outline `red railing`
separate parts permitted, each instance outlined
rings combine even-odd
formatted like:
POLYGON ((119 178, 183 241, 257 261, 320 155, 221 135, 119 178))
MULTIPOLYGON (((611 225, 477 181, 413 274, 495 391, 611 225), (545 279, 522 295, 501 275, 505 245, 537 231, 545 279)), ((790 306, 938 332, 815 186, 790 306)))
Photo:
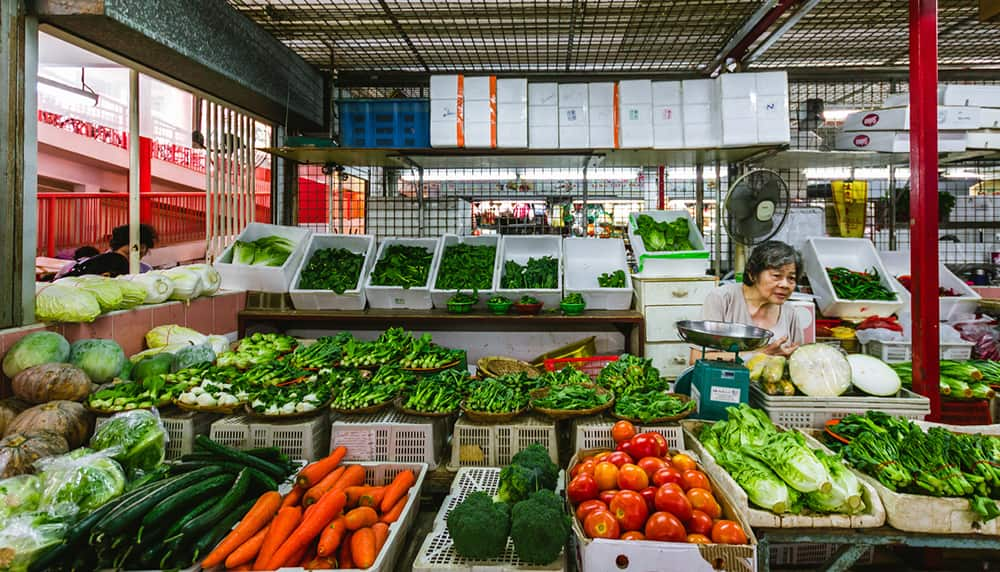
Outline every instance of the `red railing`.
MULTIPOLYGON (((128 223, 128 193, 99 193, 68 192, 64 193, 39 193, 38 198, 38 214, 37 255, 53 257, 62 250, 88 245, 103 249, 107 246, 112 228, 128 223)), ((206 194, 202 192, 157 192, 143 194, 140 200, 149 202, 152 215, 150 223, 157 231, 159 246, 206 239, 205 230, 206 194)), ((255 202, 255 221, 271 221, 270 193, 257 192, 255 202)))

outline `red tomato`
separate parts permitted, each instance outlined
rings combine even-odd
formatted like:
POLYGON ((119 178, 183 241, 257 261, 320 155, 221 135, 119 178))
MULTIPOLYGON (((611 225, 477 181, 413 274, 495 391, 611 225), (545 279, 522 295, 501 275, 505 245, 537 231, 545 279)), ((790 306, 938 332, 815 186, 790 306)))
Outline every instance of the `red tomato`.
POLYGON ((617 521, 621 530, 626 531, 642 529, 645 523, 649 513, 645 500, 640 493, 629 490, 623 490, 616 494, 609 507, 611 512, 617 521))
POLYGON ((618 485, 620 489, 625 489, 638 491, 649 486, 649 479, 645 472, 641 468, 636 465, 630 464, 625 464, 620 467, 618 474, 618 485))
POLYGON ((705 544, 711 544, 712 540, 703 534, 693 533, 688 535, 686 540, 688 543, 705 544))
POLYGON ((667 482, 657 488, 666 488, 674 490, 684 495, 684 491, 678 483, 667 482))
POLYGON ((637 531, 628 531, 621 535, 621 540, 645 540, 645 536, 641 532, 637 531))
POLYGON ((711 491, 711 485, 706 475, 701 471, 694 469, 682 471, 682 476, 681 485, 684 490, 689 490, 693 488, 699 488, 711 491))
POLYGON ((592 499, 580 503, 576 510, 576 518, 582 523, 591 512, 598 510, 608 510, 607 505, 601 501, 596 499, 592 499))
POLYGON ((597 463, 592 459, 588 459, 581 464, 578 474, 587 474, 593 476, 595 468, 597 463))
POLYGON ((596 465, 594 475, 599 491, 607 490, 617 488, 617 483, 619 470, 617 466, 607 461, 602 461, 596 465))
POLYGON ((681 453, 673 456, 671 460, 673 466, 682 471, 692 469, 696 469, 697 465, 695 461, 685 454, 681 453))
POLYGON ((685 542, 687 535, 683 525, 677 517, 667 512, 656 512, 651 515, 646 523, 644 533, 648 540, 654 540, 674 542, 685 542))
POLYGON ((611 490, 601 491, 599 494, 599 500, 609 506, 614 497, 619 491, 616 488, 611 490))
POLYGON ((624 441, 618 444, 615 449, 616 452, 622 452, 630 456, 630 460, 632 455, 631 446, 632 443, 630 439, 629 441, 624 441))
POLYGON ((614 516, 608 511, 593 511, 586 519, 584 523, 584 529, 587 535, 592 538, 599 538, 616 539, 620 536, 620 531, 618 523, 614 516))
POLYGON ((650 432, 651 436, 656 440, 659 447, 658 451, 658 457, 666 457, 669 451, 669 447, 665 438, 662 434, 655 432, 650 432))
POLYGON ((680 483, 682 479, 681 473, 675 467, 667 466, 656 471, 652 476, 652 481, 657 487, 667 483, 680 483))
POLYGON ((649 478, 652 479, 655 473, 659 470, 667 467, 666 461, 659 457, 642 457, 636 464, 644 470, 649 478))
POLYGON ((690 502, 686 496, 682 493, 666 485, 658 488, 655 498, 655 504, 657 511, 667 512, 675 516, 682 522, 686 523, 691 519, 693 510, 690 502))
POLYGON ((711 532, 711 537, 713 542, 721 544, 747 544, 748 540, 746 535, 738 523, 730 520, 719 520, 714 525, 711 532))
POLYGON ((599 463, 605 460, 611 453, 611 451, 605 451, 593 456, 594 461, 598 463, 599 463))
POLYGON ((688 499, 694 509, 704 512, 713 519, 721 517, 721 508, 711 492, 709 490, 701 488, 690 488, 686 494, 688 499))
POLYGON ((567 495, 571 503, 575 505, 598 497, 598 490, 597 483, 593 476, 581 473, 571 480, 567 488, 567 495))
POLYGON ((620 468, 622 465, 633 462, 632 457, 626 453, 621 451, 616 451, 607 457, 605 461, 609 462, 620 468))
POLYGON ((692 518, 686 523, 686 527, 689 533, 704 535, 710 535, 714 523, 712 517, 700 510, 692 510, 692 518))
POLYGON ((649 486, 639 491, 643 497, 646 502, 649 512, 655 512, 655 498, 657 487, 649 486))
POLYGON ((639 459, 646 457, 657 456, 659 452, 659 446, 655 439, 648 433, 643 433, 637 435, 630 440, 630 449, 629 453, 635 458, 639 459))
POLYGON ((636 435, 636 428, 631 422, 624 420, 620 420, 613 425, 612 432, 612 437, 616 444, 619 444, 629 440, 636 435))

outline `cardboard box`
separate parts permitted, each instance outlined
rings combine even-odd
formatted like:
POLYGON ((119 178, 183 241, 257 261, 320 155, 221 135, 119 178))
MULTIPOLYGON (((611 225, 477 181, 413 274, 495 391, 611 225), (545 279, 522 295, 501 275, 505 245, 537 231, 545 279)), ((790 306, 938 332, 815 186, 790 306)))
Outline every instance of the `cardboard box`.
MULTIPOLYGON (((842 130, 847 131, 910 131, 910 108, 907 106, 855 112, 845 118, 842 130)), ((981 128, 981 120, 980 107, 940 106, 937 110, 937 124, 939 130, 967 130, 981 128)))
MULTIPOLYGON (((882 131, 860 132, 842 131, 837 133, 835 144, 835 149, 844 150, 871 151, 901 153, 908 153, 910 149, 909 131, 882 131)), ((940 131, 938 135, 939 152, 961 152, 966 150, 967 132, 951 131, 940 131)))
POLYGON ((659 149, 684 148, 682 102, 682 84, 678 81, 659 81, 652 83, 652 120, 654 136, 653 147, 659 149))
POLYGON ((786 144, 790 142, 790 119, 788 97, 788 87, 787 72, 770 72, 756 73, 757 103, 757 137, 758 143, 786 144))
POLYGON ((651 80, 625 80, 619 82, 619 147, 624 148, 649 148, 653 146, 652 86, 651 80))
POLYGON ((685 147, 692 148, 709 148, 721 146, 722 134, 721 120, 714 80, 706 79, 704 80, 683 80, 682 85, 682 100, 683 104, 682 115, 685 147))
POLYGON ((430 83, 430 92, 431 96, 430 109, 430 141, 432 147, 460 147, 464 145, 463 105, 464 78, 460 75, 432 75, 430 83))

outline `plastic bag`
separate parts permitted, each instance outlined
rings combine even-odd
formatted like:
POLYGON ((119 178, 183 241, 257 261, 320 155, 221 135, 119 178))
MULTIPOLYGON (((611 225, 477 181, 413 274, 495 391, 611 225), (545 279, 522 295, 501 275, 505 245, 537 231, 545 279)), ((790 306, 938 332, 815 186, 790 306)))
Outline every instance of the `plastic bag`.
POLYGON ((95 450, 104 451, 122 464, 131 480, 153 470, 164 461, 166 444, 169 438, 157 412, 143 409, 138 409, 116 414, 98 428, 91 440, 90 444, 95 450))
POLYGON ((960 333, 963 340, 974 343, 973 358, 987 360, 1000 360, 1000 332, 997 328, 994 320, 983 318, 978 320, 956 323, 952 325, 960 333))
POLYGON ((11 518, 0 530, 0 571, 9 572, 26 572, 30 564, 36 559, 48 548, 57 544, 61 543, 68 529, 67 523, 50 521, 47 516, 34 513, 28 513, 11 518))
POLYGON ((176 344, 199 345, 205 344, 208 340, 207 336, 193 329, 174 324, 155 327, 148 331, 145 337, 146 344, 150 349, 168 346, 176 344))
POLYGON ((35 310, 35 318, 44 322, 93 322, 101 313, 101 308, 97 300, 91 292, 66 284, 56 282, 45 285, 36 285, 35 310))
POLYGON ((146 293, 143 304, 152 304, 164 302, 170 298, 174 288, 172 281, 168 278, 160 274, 152 272, 141 274, 120 276, 119 279, 129 281, 145 287, 146 293))
POLYGON ((15 515, 36 510, 41 498, 41 480, 38 476, 24 474, 0 480, 0 528, 4 521, 15 515))
POLYGON ((41 469, 42 493, 39 510, 57 518, 71 518, 81 512, 86 514, 125 492, 126 477, 122 466, 111 457, 111 452, 98 452, 85 448, 80 448, 61 456, 42 459, 37 464, 41 469))
POLYGON ((858 340, 862 344, 866 344, 874 340, 882 342, 888 342, 903 341, 903 334, 897 331, 880 328, 872 328, 870 329, 858 329, 855 334, 858 340))
POLYGON ((851 367, 843 351, 832 346, 820 343, 801 346, 793 352, 788 361, 790 378, 794 385, 804 394, 811 397, 833 397, 841 395, 851 387, 852 372, 851 367))

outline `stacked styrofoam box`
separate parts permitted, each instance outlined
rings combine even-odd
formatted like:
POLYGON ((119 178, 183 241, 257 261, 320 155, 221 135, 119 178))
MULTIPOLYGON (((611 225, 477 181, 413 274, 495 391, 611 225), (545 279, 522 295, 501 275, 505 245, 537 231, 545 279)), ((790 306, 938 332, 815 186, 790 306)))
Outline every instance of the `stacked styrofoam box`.
POLYGON ((682 116, 684 136, 684 146, 688 148, 710 148, 720 146, 722 140, 720 114, 718 108, 718 99, 715 81, 710 79, 700 79, 698 80, 683 80, 682 85, 682 116))
POLYGON ((563 243, 565 278, 564 290, 566 294, 579 293, 583 295, 587 310, 626 310, 631 308, 633 289, 623 239, 566 238, 563 243), (626 278, 624 288, 601 288, 597 278, 604 273, 612 273, 618 270, 624 270, 626 278))
POLYGON ((500 267, 494 277, 495 290, 498 295, 507 297, 515 302, 523 296, 530 296, 535 298, 550 309, 558 307, 562 298, 563 268, 562 237, 550 235, 538 236, 504 236, 501 241, 498 256, 500 260, 500 267), (558 264, 557 273, 557 287, 550 289, 505 289, 501 287, 503 278, 504 266, 507 261, 514 261, 523 266, 532 258, 540 258, 547 256, 555 258, 558 264))
POLYGON ((432 75, 430 81, 430 117, 431 121, 430 132, 431 147, 460 147, 461 143, 463 103, 462 105, 463 75, 432 75))
POLYGON ((624 80, 619 82, 619 147, 624 148, 648 148, 653 147, 653 89, 651 80, 624 80))
POLYGON ((523 148, 528 147, 528 86, 527 79, 521 78, 508 78, 497 80, 497 148, 523 148))
POLYGON ((497 109, 496 104, 496 76, 464 76, 464 112, 463 116, 465 137, 464 146, 468 148, 491 148, 496 146, 497 109))
POLYGON ((565 83, 558 85, 559 137, 559 148, 591 148, 590 135, 589 104, 589 86, 585 83, 565 83))
POLYGON ((788 83, 787 72, 783 71, 769 72, 756 73, 757 105, 757 137, 758 143, 778 144, 790 142, 790 121, 788 83))
POLYGON ((403 238, 391 237, 385 239, 380 245, 374 266, 366 281, 365 288, 370 307, 380 309, 416 309, 425 310, 433 308, 430 290, 431 277, 435 274, 438 261, 439 250, 438 245, 440 238, 403 238), (372 284, 372 275, 387 248, 397 244, 415 247, 420 247, 432 253, 432 259, 426 282, 421 286, 415 286, 407 288, 400 286, 381 286, 372 284))
POLYGON ((528 88, 528 147, 534 149, 554 149, 559 148, 560 123, 559 96, 559 83, 529 83, 528 88))
POLYGON ((366 303, 364 284, 374 263, 375 245, 375 237, 370 235, 315 234, 310 237, 308 245, 297 269, 290 290, 290 295, 296 309, 323 310, 364 310, 366 303), (342 248, 365 256, 356 286, 339 294, 330 290, 318 290, 300 289, 299 283, 303 269, 307 266, 316 251, 331 248, 342 248))
POLYGON ((278 236, 291 240, 295 245, 291 253, 283 264, 277 267, 236 264, 232 263, 234 245, 230 245, 217 260, 214 265, 221 277, 222 286, 227 289, 238 289, 254 291, 283 293, 288 291, 297 268, 306 248, 306 244, 313 231, 302 228, 252 222, 247 225, 237 238, 237 241, 251 242, 269 236, 278 236))
POLYGON ((858 318, 865 318, 873 315, 890 316, 904 305, 900 293, 903 289, 884 266, 871 241, 857 238, 809 238, 803 252, 804 268, 820 311, 825 317, 858 318), (890 291, 896 293, 896 300, 888 301, 864 300, 848 300, 839 298, 836 294, 826 268, 844 267, 849 270, 869 272, 873 269, 878 272, 881 284, 890 291))
POLYGON ((589 102, 589 145, 594 148, 617 148, 615 97, 617 86, 615 82, 593 82, 588 84, 589 102))
POLYGON ((722 115, 722 144, 727 146, 752 145, 757 143, 757 132, 756 79, 755 74, 745 73, 729 73, 721 75, 718 79, 718 90, 722 115))
MULTIPOLYGON (((911 118, 910 113, 912 109, 908 106, 861 111, 849 114, 845 119, 842 128, 846 132, 897 131, 909 131, 911 118)), ((939 130, 946 131, 959 131, 979 128, 980 124, 981 109, 976 107, 942 106, 937 108, 937 125, 939 130)))
POLYGON ((682 97, 682 83, 678 81, 657 81, 652 83, 652 110, 654 139, 653 147, 659 149, 679 149, 685 146, 684 137, 682 97))
MULTIPOLYGON (((908 132, 892 131, 870 132, 863 133, 840 131, 836 134, 835 143, 835 148, 839 150, 870 151, 898 153, 907 153, 910 149, 910 137, 908 132)), ((966 150, 968 138, 966 132, 944 131, 938 131, 938 152, 962 152, 966 150)))

